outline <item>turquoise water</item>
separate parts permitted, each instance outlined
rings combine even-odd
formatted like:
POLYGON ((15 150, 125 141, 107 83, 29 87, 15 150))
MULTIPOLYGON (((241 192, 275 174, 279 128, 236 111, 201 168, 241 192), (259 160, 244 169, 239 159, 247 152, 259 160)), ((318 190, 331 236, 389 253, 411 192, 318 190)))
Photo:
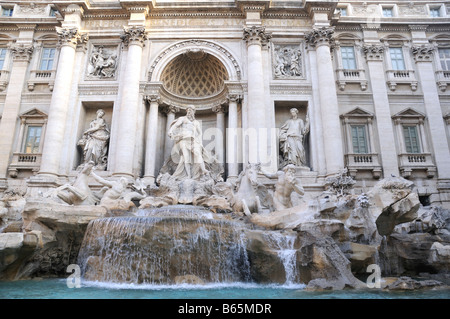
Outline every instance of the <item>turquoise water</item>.
POLYGON ((305 291, 303 285, 292 285, 288 286, 278 285, 236 284, 217 284, 197 286, 189 285, 176 285, 172 286, 166 285, 141 285, 119 284, 109 284, 89 282, 81 282, 81 288, 69 288, 66 279, 41 279, 39 280, 29 280, 6 282, 0 282, 0 299, 450 299, 450 289, 427 290, 411 292, 388 292, 375 289, 369 289, 362 291, 349 290, 332 292, 313 292, 305 291))

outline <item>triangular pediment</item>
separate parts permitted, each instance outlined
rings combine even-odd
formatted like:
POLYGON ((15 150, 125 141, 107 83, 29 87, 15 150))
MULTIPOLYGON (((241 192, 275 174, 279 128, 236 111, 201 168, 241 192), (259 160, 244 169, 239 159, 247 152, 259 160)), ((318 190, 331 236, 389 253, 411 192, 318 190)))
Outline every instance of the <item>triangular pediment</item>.
POLYGON ((31 109, 23 113, 18 117, 22 118, 40 118, 47 117, 48 115, 42 111, 36 108, 31 109))
POLYGON ((356 108, 342 115, 341 116, 341 117, 346 118, 353 117, 357 117, 372 118, 374 115, 371 113, 359 107, 356 107, 356 108))
POLYGON ((415 110, 411 108, 408 108, 394 115, 393 118, 425 118, 425 114, 422 113, 415 110))

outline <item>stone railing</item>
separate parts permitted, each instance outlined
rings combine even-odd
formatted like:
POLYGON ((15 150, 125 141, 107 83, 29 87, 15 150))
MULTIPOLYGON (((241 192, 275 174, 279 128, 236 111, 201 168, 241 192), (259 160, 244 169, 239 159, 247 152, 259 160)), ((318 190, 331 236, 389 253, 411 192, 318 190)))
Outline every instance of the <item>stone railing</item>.
POLYGON ((408 178, 411 174, 413 170, 425 170, 427 173, 428 178, 433 178, 436 172, 436 167, 433 161, 432 157, 430 153, 402 153, 404 154, 399 154, 400 170, 403 177, 408 178))
POLYGON ((0 70, 0 91, 1 91, 5 90, 9 80, 9 71, 5 70, 0 70))
POLYGON ((365 76, 365 71, 362 69, 337 69, 336 72, 336 80, 340 90, 342 91, 346 89, 345 88, 346 84, 351 83, 355 83, 360 85, 362 90, 366 90, 367 88, 367 80, 365 76))
POLYGON ((54 70, 32 70, 30 73, 30 77, 28 81, 28 90, 33 91, 36 84, 47 84, 51 92, 53 89, 56 71, 54 70))
POLYGON ((410 85, 412 90, 415 91, 417 90, 418 81, 416 79, 414 70, 388 70, 386 71, 387 77, 387 83, 392 91, 396 91, 395 90, 398 84, 408 84, 410 85))
POLYGON ((345 163, 348 170, 351 176, 355 177, 357 172, 363 170, 367 171, 368 170, 372 172, 374 178, 379 178, 381 175, 381 166, 379 160, 378 154, 374 153, 370 153, 366 154, 345 154, 345 163))
POLYGON ((42 153, 13 153, 12 161, 8 169, 10 177, 16 177, 19 170, 30 170, 35 173, 40 169, 42 153))
POLYGON ((440 70, 441 71, 436 71, 436 80, 439 87, 442 92, 445 92, 447 87, 450 83, 450 71, 446 71, 440 70))

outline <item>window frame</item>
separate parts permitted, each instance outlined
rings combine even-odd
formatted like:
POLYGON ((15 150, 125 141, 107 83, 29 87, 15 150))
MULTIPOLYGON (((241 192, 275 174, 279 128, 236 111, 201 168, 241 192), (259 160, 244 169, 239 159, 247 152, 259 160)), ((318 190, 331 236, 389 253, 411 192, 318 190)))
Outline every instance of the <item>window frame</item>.
POLYGON ((12 17, 14 13, 14 7, 6 6, 2 6, 1 9, 1 16, 4 17, 12 17), (5 12, 8 12, 8 14, 5 14, 5 12))
POLYGON ((389 49, 389 55, 391 70, 400 71, 408 70, 406 63, 405 56, 403 51, 403 47, 397 46, 390 46, 389 49), (403 68, 398 68, 397 61, 401 61, 399 59, 393 59, 393 50, 398 50, 398 52, 396 54, 400 53, 401 55, 401 59, 402 65, 403 63, 403 68), (395 67, 394 65, 394 61, 396 61, 395 63, 395 67))
POLYGON ((25 133, 22 144, 23 144, 21 148, 21 153, 28 154, 37 154, 41 153, 41 148, 42 138, 43 128, 44 124, 32 123, 27 123, 29 124, 25 124, 25 133), (30 128, 40 128, 39 139, 38 143, 36 145, 36 136, 34 136, 35 142, 34 140, 32 148, 30 152, 27 152, 27 145, 30 138, 30 128))
POLYGON ((39 62, 38 69, 38 70, 43 71, 51 71, 55 69, 55 60, 57 55, 57 51, 56 47, 46 46, 42 46, 39 62), (51 50, 50 52, 54 53, 52 57, 45 57, 45 54, 46 50, 51 50), (46 61, 47 65, 47 68, 44 69, 43 66, 44 61, 46 61), (48 62, 51 61, 51 65, 50 69, 48 66, 48 62))
MULTIPOLYGON (((358 66, 355 47, 354 45, 348 45, 344 44, 346 45, 341 45, 340 48, 342 68, 345 70, 355 70, 359 69, 358 66), (352 54, 352 60, 347 57, 347 56, 344 57, 344 51, 343 48, 351 48, 352 54), (349 62, 347 61, 353 61, 353 68, 346 67, 345 64, 349 62), (345 63, 343 62, 346 61, 345 63)), ((346 55, 347 55, 348 52, 345 52, 346 55)))

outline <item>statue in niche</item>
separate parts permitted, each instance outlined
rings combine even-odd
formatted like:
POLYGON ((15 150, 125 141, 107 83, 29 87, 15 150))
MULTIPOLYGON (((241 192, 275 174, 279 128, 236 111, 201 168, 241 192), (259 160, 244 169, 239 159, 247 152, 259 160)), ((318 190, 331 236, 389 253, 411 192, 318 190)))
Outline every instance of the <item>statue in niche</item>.
POLYGON ((273 204, 276 211, 279 211, 284 209, 293 207, 291 195, 294 191, 303 197, 304 193, 304 190, 299 180, 295 176, 296 168, 293 164, 289 164, 283 168, 283 170, 279 171, 274 174, 265 173, 261 171, 262 174, 269 178, 277 178, 277 181, 275 185, 275 191, 273 195, 273 204))
POLYGON ((305 122, 300 118, 298 116, 298 110, 295 108, 291 108, 290 111, 292 118, 286 121, 280 129, 280 133, 279 140, 283 166, 290 164, 300 167, 306 167, 307 164, 305 148, 304 141, 305 143, 305 136, 309 131, 310 127, 309 120, 309 115, 307 112, 305 122))
POLYGON ((94 162, 95 169, 100 170, 105 170, 107 162, 107 156, 108 142, 110 135, 107 123, 104 119, 105 112, 100 108, 96 113, 96 118, 90 122, 90 127, 83 134, 82 138, 78 141, 78 145, 83 149, 83 164, 90 162, 90 161, 94 162))
POLYGON ((296 48, 285 46, 286 47, 276 46, 274 54, 275 61, 274 70, 275 77, 279 78, 292 77, 297 77, 302 75, 301 66, 301 50, 296 48))
POLYGON ((116 69, 117 65, 117 55, 113 53, 105 52, 104 46, 100 46, 96 49, 94 49, 89 60, 88 73, 89 76, 99 78, 111 78, 115 76, 116 69))
POLYGON ((171 177, 177 180, 191 179, 199 181, 204 181, 210 179, 211 175, 209 170, 206 168, 207 163, 213 163, 214 159, 202 145, 202 132, 200 124, 195 118, 195 108, 193 105, 189 105, 186 110, 186 116, 183 116, 177 119, 171 124, 167 135, 174 141, 174 145, 172 149, 170 159, 176 166, 175 170, 171 177))

